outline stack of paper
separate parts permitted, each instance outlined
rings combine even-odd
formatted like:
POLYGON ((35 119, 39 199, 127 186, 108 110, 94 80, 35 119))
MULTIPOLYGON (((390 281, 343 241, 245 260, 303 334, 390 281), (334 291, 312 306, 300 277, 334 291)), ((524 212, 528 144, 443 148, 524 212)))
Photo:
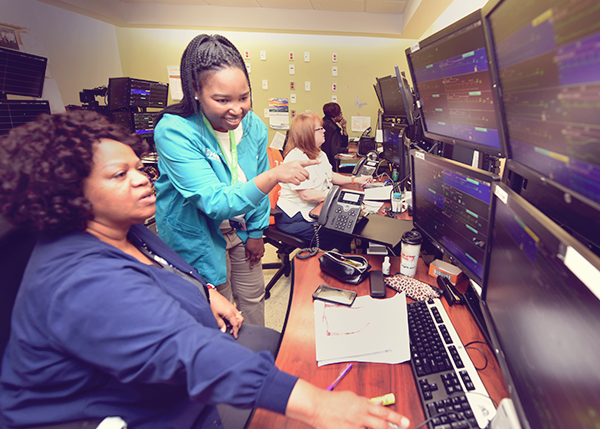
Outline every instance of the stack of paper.
POLYGON ((410 353, 407 312, 405 293, 400 293, 389 299, 374 299, 369 296, 357 297, 351 307, 332 304, 317 300, 314 303, 316 351, 316 358, 319 366, 341 362, 365 362, 388 363, 392 364, 404 362, 410 360, 410 353))

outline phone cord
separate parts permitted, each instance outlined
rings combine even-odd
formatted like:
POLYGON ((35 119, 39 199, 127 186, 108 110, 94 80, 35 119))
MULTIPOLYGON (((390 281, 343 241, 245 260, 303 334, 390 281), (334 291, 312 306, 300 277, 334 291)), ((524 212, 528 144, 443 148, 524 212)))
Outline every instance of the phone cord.
POLYGON ((315 241, 315 247, 309 248, 300 249, 296 254, 296 258, 303 260, 314 256, 318 253, 320 244, 319 241, 319 231, 322 225, 315 222, 312 225, 315 231, 314 232, 313 239, 311 240, 311 244, 315 241))

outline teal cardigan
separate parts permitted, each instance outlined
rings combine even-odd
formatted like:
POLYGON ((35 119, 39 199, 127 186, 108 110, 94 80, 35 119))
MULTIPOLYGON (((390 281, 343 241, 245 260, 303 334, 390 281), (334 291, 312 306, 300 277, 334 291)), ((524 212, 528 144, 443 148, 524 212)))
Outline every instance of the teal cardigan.
POLYGON ((244 213, 248 231, 236 231, 245 244, 248 238, 261 238, 269 223, 270 204, 266 194, 259 190, 254 181, 255 177, 269 169, 267 150, 268 133, 267 128, 257 115, 250 111, 242 121, 243 136, 237 147, 239 165, 248 179, 246 183, 238 182, 231 185, 231 172, 215 138, 196 114, 186 118, 166 113, 155 127, 154 137, 159 158, 158 165, 160 176, 155 185, 157 190, 156 219, 159 236, 176 251, 210 283, 217 285, 225 283, 227 274, 225 248, 226 242, 219 228, 222 221, 244 213))

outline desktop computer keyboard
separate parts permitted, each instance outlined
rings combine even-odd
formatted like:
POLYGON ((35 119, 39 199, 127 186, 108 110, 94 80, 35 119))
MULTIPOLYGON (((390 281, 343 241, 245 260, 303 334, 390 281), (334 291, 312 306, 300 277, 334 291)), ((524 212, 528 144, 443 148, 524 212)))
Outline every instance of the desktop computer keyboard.
POLYGON ((429 429, 452 429, 485 428, 496 413, 494 405, 440 300, 435 299, 425 302, 421 301, 408 304, 408 317, 411 348, 411 365, 426 418, 432 418, 429 423, 429 429))

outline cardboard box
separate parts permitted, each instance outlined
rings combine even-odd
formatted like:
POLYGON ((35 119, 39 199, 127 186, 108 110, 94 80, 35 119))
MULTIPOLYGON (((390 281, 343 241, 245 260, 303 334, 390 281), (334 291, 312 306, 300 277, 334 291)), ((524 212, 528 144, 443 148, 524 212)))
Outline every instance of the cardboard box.
POLYGON ((437 278, 439 274, 440 275, 450 280, 453 285, 456 285, 456 283, 462 274, 462 271, 457 267, 447 262, 440 260, 434 260, 429 267, 429 275, 437 278))

